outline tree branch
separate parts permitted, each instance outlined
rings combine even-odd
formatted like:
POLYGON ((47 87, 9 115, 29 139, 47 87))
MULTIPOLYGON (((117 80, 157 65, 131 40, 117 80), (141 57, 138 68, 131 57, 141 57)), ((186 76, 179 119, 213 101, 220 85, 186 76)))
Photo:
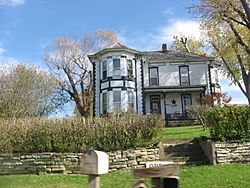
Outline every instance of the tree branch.
MULTIPOLYGON (((222 58, 223 63, 226 67, 229 73, 233 78, 233 79, 237 84, 245 96, 247 96, 247 94, 242 85, 236 77, 233 70, 232 70, 227 62, 224 57, 220 56, 221 60, 222 58)), ((217 52, 219 52, 219 50, 215 44, 211 42, 212 45, 217 52)))
POLYGON ((241 4, 245 12, 247 17, 248 29, 250 29, 250 10, 249 6, 246 1, 247 0, 240 0, 241 2, 241 4))
MULTIPOLYGON (((223 16, 230 20, 235 22, 243 26, 248 27, 248 24, 245 23, 238 20, 233 17, 228 16, 225 12, 223 15, 223 16)), ((244 21, 246 21, 245 19, 244 21)))
POLYGON ((231 29, 234 34, 234 35, 236 38, 236 39, 240 45, 244 47, 245 51, 250 55, 250 49, 246 43, 245 43, 240 35, 230 20, 229 22, 228 22, 231 29))

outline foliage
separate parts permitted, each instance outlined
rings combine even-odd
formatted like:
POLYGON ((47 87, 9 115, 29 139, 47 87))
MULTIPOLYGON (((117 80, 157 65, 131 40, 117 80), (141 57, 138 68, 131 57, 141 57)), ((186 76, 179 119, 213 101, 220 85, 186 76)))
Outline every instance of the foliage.
POLYGON ((57 78, 58 82, 58 86, 62 89, 64 96, 66 96, 68 100, 73 100, 76 106, 76 109, 81 116, 86 118, 91 117, 92 108, 93 102, 93 76, 92 65, 87 56, 91 53, 95 52, 114 42, 116 39, 116 35, 114 32, 102 30, 96 30, 95 32, 90 34, 86 34, 81 38, 60 37, 55 40, 47 49, 45 53, 45 61, 48 66, 50 71, 53 76, 57 78))
POLYGON ((221 141, 230 140, 249 140, 250 138, 250 107, 246 106, 234 106, 230 107, 225 107, 221 108, 221 107, 212 108, 207 111, 207 119, 209 126, 211 134, 211 137, 216 140, 223 140, 221 141))
POLYGON ((87 147, 92 146, 96 149, 106 151, 118 150, 137 147, 146 147, 158 143, 162 137, 164 121, 161 117, 152 115, 144 116, 140 116, 136 114, 130 114, 126 113, 121 115, 104 118, 97 118, 92 120, 81 118, 57 120, 41 118, 43 119, 16 119, 0 120, 0 152, 18 152, 22 153, 37 152, 81 152, 86 151, 87 147))
POLYGON ((237 85, 241 90, 248 100, 250 106, 250 68, 249 64, 250 60, 250 42, 249 44, 250 36, 250 11, 249 4, 247 4, 247 0, 203 0, 198 4, 191 8, 195 14, 199 17, 202 23, 202 28, 205 34, 208 41, 212 45, 213 56, 218 57, 218 61, 222 62, 224 66, 224 71, 225 75, 229 77, 232 81, 232 83, 237 85))
POLYGON ((170 49, 174 51, 185 51, 194 53, 202 55, 205 55, 204 49, 205 47, 204 41, 200 40, 198 40, 192 37, 180 36, 181 37, 175 36, 174 39, 173 43, 171 45, 170 49))
POLYGON ((6 67, 1 70, 0 77, 0 87, 1 91, 0 96, 0 118, 10 118, 37 117, 46 116, 54 112, 58 109, 61 108, 64 103, 64 98, 59 94, 59 90, 56 84, 55 78, 49 75, 45 72, 40 70, 36 67, 32 66, 27 66, 20 64, 15 66, 7 68, 6 67))
POLYGON ((218 105, 227 106, 229 102, 230 102, 232 98, 227 96, 227 93, 214 93, 212 94, 207 94, 203 97, 202 98, 197 100, 197 104, 190 107, 189 107, 188 111, 188 115, 191 119, 195 119, 198 120, 205 130, 208 128, 207 115, 207 110, 214 106, 218 105))
POLYGON ((209 107, 205 105, 194 105, 190 107, 189 106, 188 112, 188 116, 189 118, 198 120, 203 127, 203 128, 205 131, 208 127, 206 115, 207 111, 209 107))

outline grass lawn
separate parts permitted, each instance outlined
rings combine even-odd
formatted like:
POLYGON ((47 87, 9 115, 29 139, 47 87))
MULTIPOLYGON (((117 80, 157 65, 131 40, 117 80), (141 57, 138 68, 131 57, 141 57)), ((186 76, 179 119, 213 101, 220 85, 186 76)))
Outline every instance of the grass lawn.
MULTIPOLYGON (((205 166, 181 166, 180 187, 191 188, 197 188, 201 187, 208 188, 239 188, 250 187, 250 164, 231 164, 229 165, 205 166)), ((14 175, 7 176, 0 176, 0 187, 9 188, 20 188, 22 187, 29 188, 83 188, 87 187, 87 177, 79 175, 14 175)), ((135 180, 132 176, 131 171, 120 171, 107 174, 101 176, 101 188, 131 188, 135 180)), ((149 184, 149 180, 146 182, 149 184)))
POLYGON ((173 127, 165 128, 165 130, 163 138, 166 139, 170 139, 187 138, 193 138, 197 137, 204 136, 210 137, 210 133, 209 130, 206 130, 204 131, 203 127, 198 125, 199 126, 189 126, 177 127, 173 127))

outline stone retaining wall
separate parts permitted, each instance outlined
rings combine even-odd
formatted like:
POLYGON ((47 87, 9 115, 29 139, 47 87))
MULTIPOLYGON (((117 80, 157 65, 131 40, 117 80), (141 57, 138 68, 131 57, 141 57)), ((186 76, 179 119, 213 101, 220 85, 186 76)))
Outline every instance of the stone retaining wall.
POLYGON ((215 146, 216 160, 218 164, 225 163, 239 163, 250 162, 250 142, 238 143, 240 142, 226 143, 217 143, 216 141, 215 146))
POLYGON ((200 144, 205 154, 209 160, 211 165, 212 164, 216 164, 231 163, 241 163, 250 162, 250 142, 213 142, 210 140, 200 140, 200 144))
MULTIPOLYGON (((51 173, 65 173, 72 174, 80 173, 80 159, 83 155, 83 153, 52 153, 49 152, 45 153, 21 154, 0 154, 0 175, 7 174, 27 174, 34 173, 32 174, 51 173)), ((110 167, 110 171, 114 171, 124 169, 129 169, 134 168, 145 167, 145 163, 148 161, 155 161, 159 160, 160 156, 160 151, 158 147, 153 148, 139 148, 121 151, 112 152, 108 152, 109 158, 110 167)))

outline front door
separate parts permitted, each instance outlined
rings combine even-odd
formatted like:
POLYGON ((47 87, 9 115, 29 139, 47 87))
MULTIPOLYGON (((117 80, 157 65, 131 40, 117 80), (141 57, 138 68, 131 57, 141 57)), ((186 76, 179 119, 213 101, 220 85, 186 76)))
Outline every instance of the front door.
POLYGON ((160 95, 154 95, 150 96, 150 112, 154 114, 161 114, 161 106, 160 99, 160 95))
POLYGON ((182 107, 182 113, 185 114, 187 113, 187 109, 192 105, 191 94, 183 94, 181 95, 182 107))

